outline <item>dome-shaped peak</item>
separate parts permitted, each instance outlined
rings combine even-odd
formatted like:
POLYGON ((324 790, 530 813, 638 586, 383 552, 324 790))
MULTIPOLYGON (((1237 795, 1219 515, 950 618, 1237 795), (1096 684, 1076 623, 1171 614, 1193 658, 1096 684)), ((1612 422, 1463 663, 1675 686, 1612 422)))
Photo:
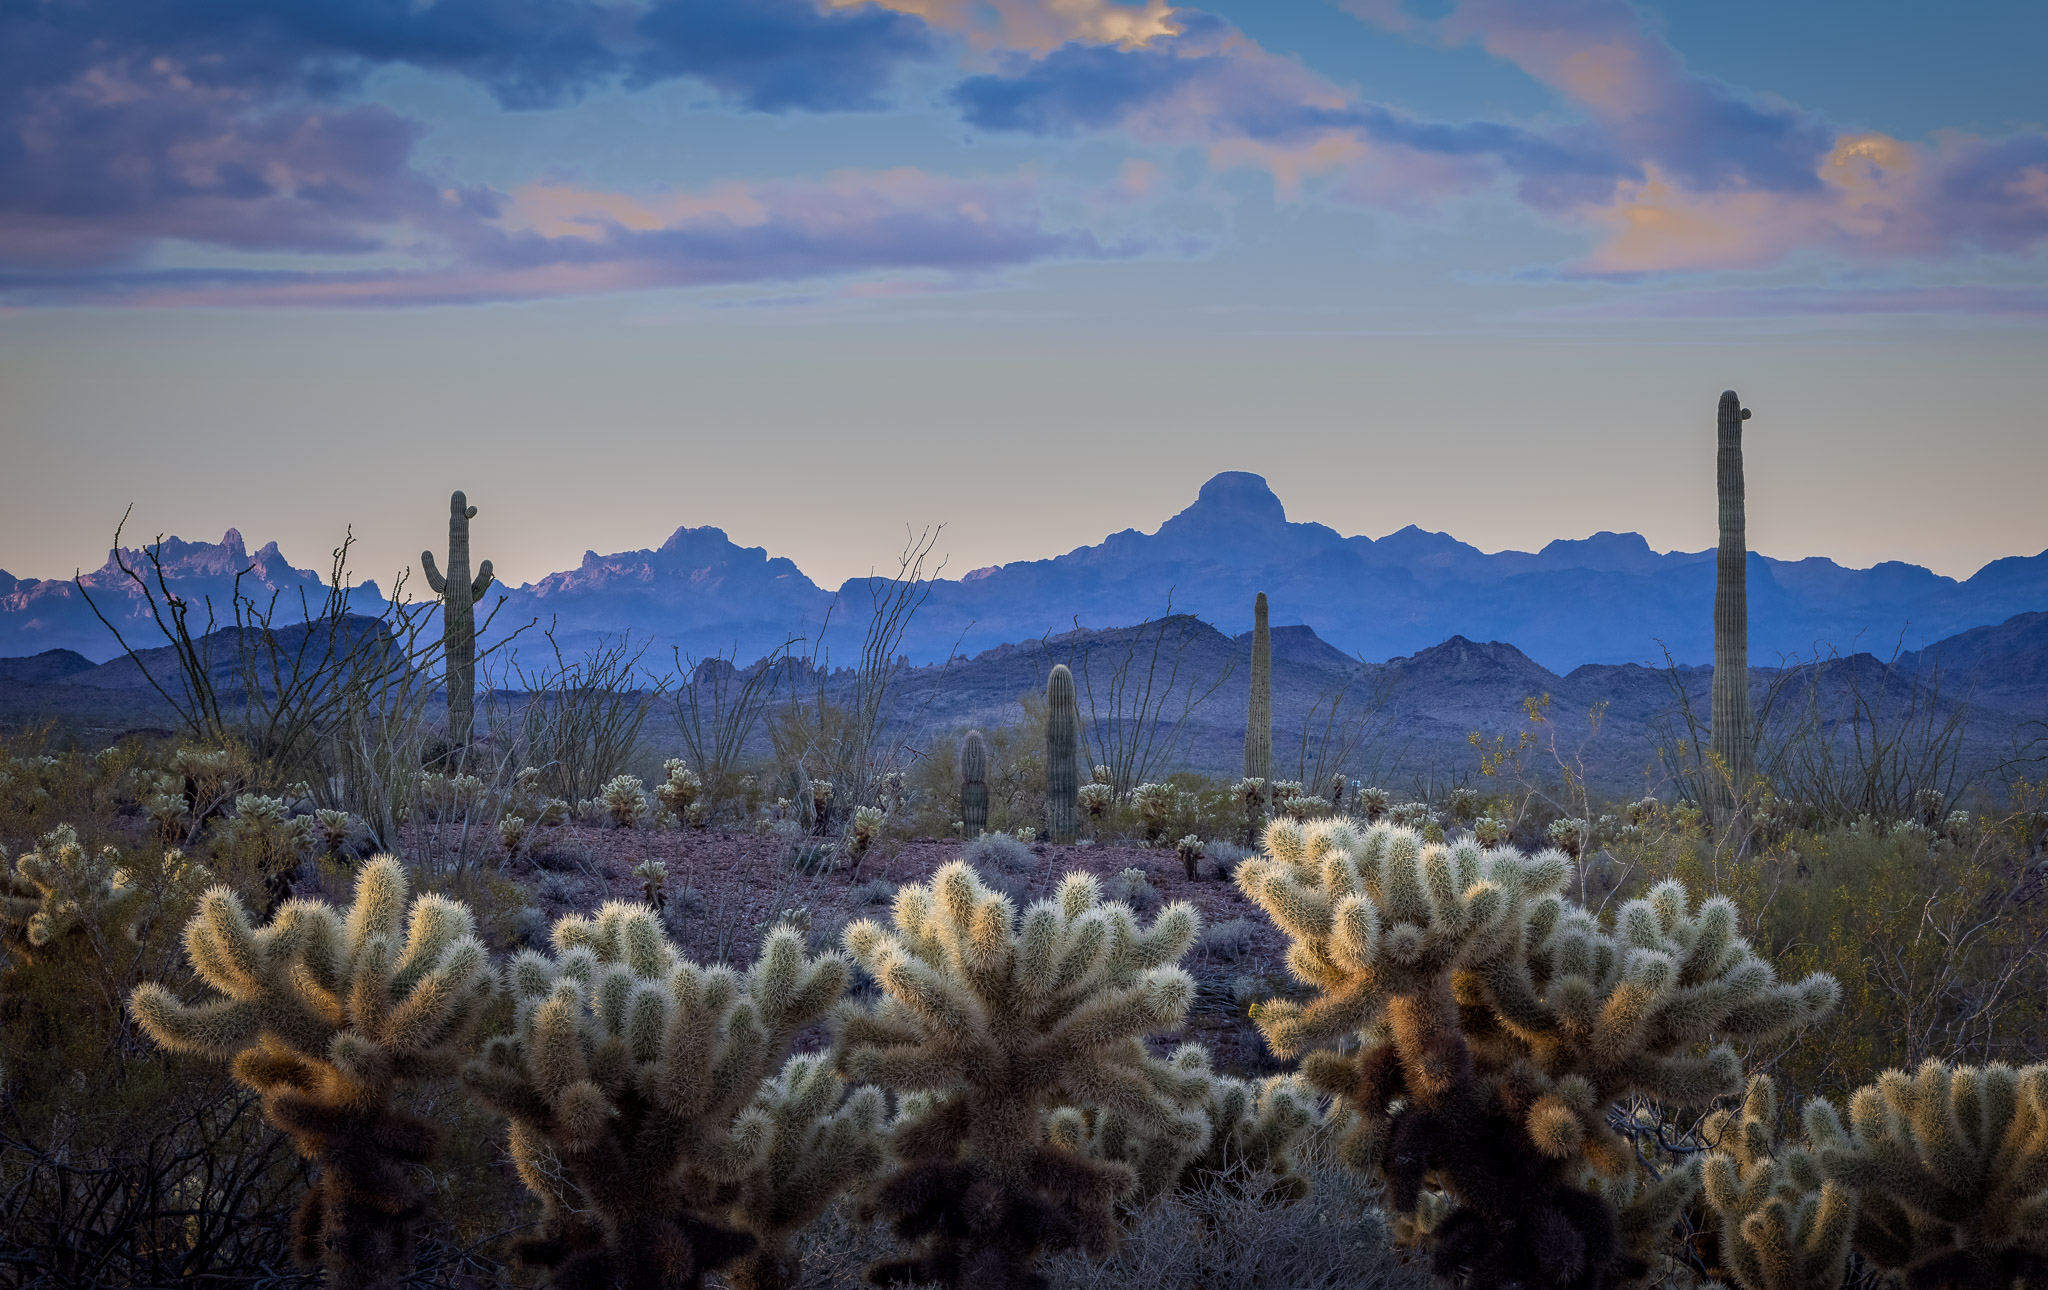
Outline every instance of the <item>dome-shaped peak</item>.
POLYGON ((243 537, 237 528, 231 527, 225 531, 220 544, 228 554, 238 559, 246 558, 246 551, 243 537))
POLYGON ((1286 522, 1284 504, 1272 491, 1263 476, 1251 472, 1225 471, 1215 475, 1202 486, 1194 508, 1211 515, 1225 516, 1238 521, 1286 522))

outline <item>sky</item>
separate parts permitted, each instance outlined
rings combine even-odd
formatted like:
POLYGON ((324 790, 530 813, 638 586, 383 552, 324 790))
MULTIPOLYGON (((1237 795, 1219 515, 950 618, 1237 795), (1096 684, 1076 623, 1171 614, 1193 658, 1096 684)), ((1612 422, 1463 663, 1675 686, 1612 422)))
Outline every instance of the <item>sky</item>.
POLYGON ((383 581, 445 538, 446 493, 461 487, 479 507, 474 543, 514 583, 705 523, 794 561, 822 585, 892 564, 906 530, 941 524, 948 572, 1059 553, 1126 527, 1153 529, 1220 469, 1263 473, 1295 517, 1375 537, 1412 523, 1494 550, 1630 529, 1664 550, 1713 545, 1713 406, 1729 386, 1748 404, 1749 540, 1768 555, 1920 563, 1952 576, 2048 546, 2048 95, 2037 72, 2048 7, 2025 1, 1223 0, 1197 8, 1140 0, 26 0, 0 8, 0 569, 41 577, 97 566, 130 504, 129 537, 213 538, 230 525, 312 567, 352 528, 359 575, 383 581))

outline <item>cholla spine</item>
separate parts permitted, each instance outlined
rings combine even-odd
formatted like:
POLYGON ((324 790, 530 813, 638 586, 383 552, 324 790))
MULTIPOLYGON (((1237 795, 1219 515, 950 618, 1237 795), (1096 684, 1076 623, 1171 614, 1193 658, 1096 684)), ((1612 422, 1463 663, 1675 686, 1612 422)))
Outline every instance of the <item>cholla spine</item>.
POLYGON ((467 504, 465 494, 459 490, 451 493, 447 571, 445 575, 438 569, 432 551, 422 551, 422 564, 428 584, 443 600, 443 650, 446 676, 449 740, 460 749, 470 742, 473 723, 475 679, 475 605, 494 580, 491 561, 483 559, 473 579, 470 574, 469 522, 477 513, 477 508, 467 504))
POLYGON ((1076 840, 1078 820, 1079 762, 1078 742, 1079 728, 1078 701, 1074 682, 1067 665, 1059 664, 1051 669, 1046 689, 1047 787, 1047 825, 1051 843, 1068 846, 1076 840))
POLYGON ((430 1156, 436 1134, 430 1125, 392 1106, 400 1089, 453 1075, 464 1056, 472 1029, 496 988, 468 907, 434 894, 408 900, 405 873, 393 857, 379 855, 359 872, 353 905, 344 913, 316 901, 290 901, 262 928, 253 927, 238 897, 223 885, 206 891, 184 937, 192 967, 217 996, 189 1006, 153 982, 135 990, 130 1008, 141 1027, 164 1048, 232 1060, 234 1077, 262 1095, 266 1118, 289 1134, 320 1169, 294 1223, 295 1253, 306 1264, 323 1264, 337 1287, 383 1286, 409 1268, 412 1235, 425 1210, 405 1166, 430 1156))
POLYGON ((987 830, 989 801, 987 745, 979 730, 969 730, 963 738, 960 749, 960 808, 964 839, 971 842, 987 830))
POLYGON ((504 971, 515 1004, 513 1034, 494 1038, 464 1075, 473 1091, 512 1121, 511 1150, 522 1179, 544 1200, 543 1235, 521 1245, 522 1258, 552 1270, 559 1284, 698 1285, 704 1275, 748 1253, 755 1240, 720 1217, 720 1189, 736 1183, 761 1158, 771 1126, 767 1113, 747 1108, 800 1029, 828 1013, 846 989, 848 966, 840 956, 807 957, 800 932, 783 925, 769 931, 755 966, 745 974, 688 962, 667 940, 653 909, 612 901, 591 917, 565 917, 553 929, 554 956, 524 951, 504 971))
POLYGON ((1193 941, 1199 920, 1191 906, 1176 903, 1143 928, 1125 905, 1101 903, 1099 885, 1088 874, 1068 874, 1054 899, 1035 902, 1022 913, 957 860, 923 884, 900 889, 890 929, 866 919, 847 928, 844 944, 885 993, 875 1010, 847 1015, 839 1029, 843 1065, 851 1077, 892 1088, 911 1100, 890 1134, 902 1168, 881 1187, 877 1202, 921 1248, 906 1260, 870 1270, 876 1280, 922 1279, 957 1285, 971 1275, 1001 1275, 1003 1284, 1028 1284, 1031 1265, 1047 1243, 1102 1250, 1115 1238, 1114 1199, 1136 1181, 1128 1165, 1091 1158, 1052 1136, 1054 1108, 1114 1110, 1148 1134, 1199 1149, 1208 1123, 1196 1105, 1207 1082, 1145 1053, 1143 1037, 1180 1026, 1193 996, 1193 981, 1174 964, 1193 941))

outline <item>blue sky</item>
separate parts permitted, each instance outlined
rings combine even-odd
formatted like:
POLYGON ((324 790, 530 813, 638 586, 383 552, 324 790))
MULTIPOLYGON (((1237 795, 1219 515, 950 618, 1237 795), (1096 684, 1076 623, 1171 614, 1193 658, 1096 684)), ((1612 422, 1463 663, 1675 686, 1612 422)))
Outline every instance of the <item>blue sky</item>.
POLYGON ((1663 548, 1711 543, 1711 404, 1731 384, 1752 404, 1752 541, 1772 555, 1911 560, 1962 576, 1992 557, 2048 547, 2037 482, 2047 473, 2048 99, 2032 61, 2048 43, 2048 7, 2019 3, 1628 4, 1625 0, 1235 0, 1200 8, 1100 0, 65 0, 0 10, 0 390, 0 568, 45 576, 96 563, 129 500, 140 529, 210 537, 231 523, 308 564, 354 523, 368 575, 384 578, 434 536, 437 498, 459 485, 483 506, 479 538, 515 581, 707 522, 834 582, 889 556, 904 524, 946 523, 954 569, 1055 553, 1127 525, 1151 528, 1220 468, 1265 473, 1296 516, 1375 535, 1415 522, 1494 549, 1632 527, 1663 548))

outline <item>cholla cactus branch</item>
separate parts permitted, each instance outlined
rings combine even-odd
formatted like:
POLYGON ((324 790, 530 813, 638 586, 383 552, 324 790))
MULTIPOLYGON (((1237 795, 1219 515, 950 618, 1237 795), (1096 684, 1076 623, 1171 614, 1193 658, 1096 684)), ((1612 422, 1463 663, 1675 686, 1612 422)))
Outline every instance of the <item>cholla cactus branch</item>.
POLYGON ((882 1186, 877 1200, 903 1239, 920 1243, 912 1257, 870 1270, 877 1281, 922 1280, 1003 1287, 1041 1285, 1032 1264, 1048 1248, 1105 1249, 1115 1238, 1113 1200, 1136 1181, 1128 1165, 1089 1156, 1072 1133, 1054 1134, 1054 1109, 1113 1112, 1144 1133, 1197 1151, 1207 1141, 1206 1079, 1146 1054, 1144 1037, 1179 1027, 1193 996, 1193 981, 1174 964, 1194 940, 1199 918, 1186 903, 1170 906, 1147 928, 1124 905, 1102 903, 1093 877, 1070 873, 1053 899, 1034 903, 1019 917, 1008 898, 988 888, 968 866, 956 860, 924 884, 899 890, 891 929, 865 919, 846 929, 845 945, 886 992, 877 1008, 841 1020, 842 1064, 851 1077, 892 1088, 912 1099, 891 1132, 903 1168, 882 1186))
POLYGON ((469 1034, 496 987, 467 907, 437 895, 408 899, 404 870, 390 856, 378 856, 358 874, 353 905, 345 913, 315 901, 290 901, 262 928, 253 927, 239 899, 226 886, 208 889, 184 934, 188 957, 214 997, 188 1006, 158 984, 145 984, 132 995, 131 1011, 144 1030, 165 1048, 230 1060, 235 1077, 262 1095, 266 1118, 289 1134, 319 1170, 294 1223, 296 1257, 326 1267, 332 1285, 349 1288, 390 1286, 409 1267, 412 1236, 425 1208, 406 1166, 430 1157, 436 1133, 429 1124, 394 1108, 402 1089, 453 1075, 464 1056, 469 1034))
POLYGON ((825 1015, 845 990, 849 967, 841 956, 807 957, 800 933, 783 925, 768 933, 758 961, 746 974, 687 962, 669 943, 652 908, 612 901, 591 917, 567 916, 554 926, 552 956, 525 951, 510 960, 505 977, 514 1001, 513 1032, 494 1039, 463 1075, 470 1088, 512 1121, 511 1151, 522 1178, 544 1201, 543 1234, 519 1246, 523 1260, 551 1270, 560 1286, 691 1286, 754 1248, 754 1238, 726 1221, 721 1196, 762 1161, 773 1116, 749 1105, 800 1029, 825 1015))

